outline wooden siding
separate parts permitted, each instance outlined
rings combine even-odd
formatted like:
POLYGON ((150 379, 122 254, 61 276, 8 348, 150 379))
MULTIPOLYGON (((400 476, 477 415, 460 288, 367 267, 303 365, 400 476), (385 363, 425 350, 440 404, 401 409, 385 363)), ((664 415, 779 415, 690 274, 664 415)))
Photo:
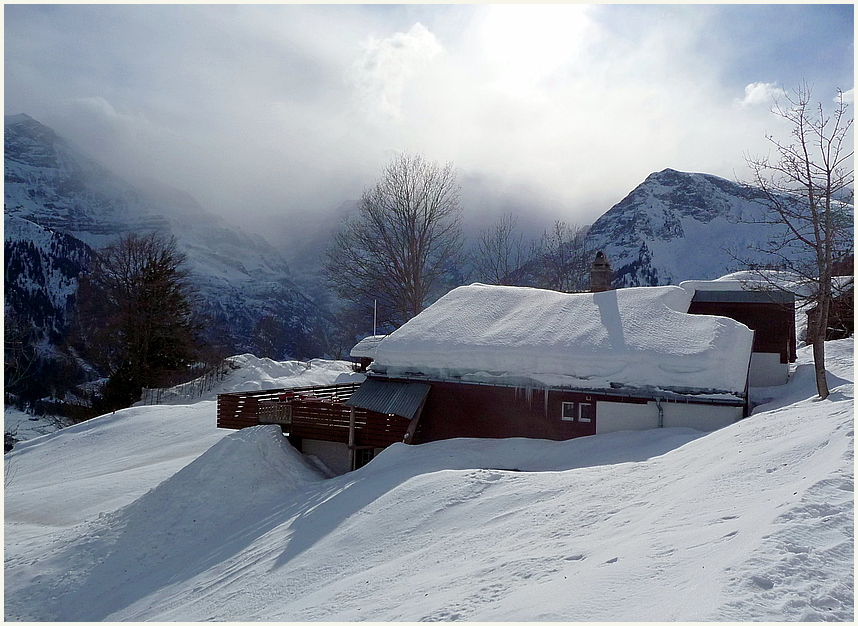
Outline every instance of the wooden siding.
POLYGON ((796 362, 796 341, 795 312, 793 303, 731 302, 701 302, 692 300, 688 310, 688 314, 718 315, 728 317, 746 325, 755 332, 752 351, 762 353, 776 353, 780 355, 781 363, 796 362))
POLYGON ((521 437, 563 440, 595 434, 598 415, 590 422, 566 421, 561 418, 563 402, 596 402, 600 400, 646 404, 646 399, 597 395, 589 395, 584 392, 550 390, 546 404, 544 390, 534 390, 529 393, 517 388, 433 381, 413 442, 418 443, 458 437, 493 438, 521 437))
MULTIPOLYGON (((854 334, 854 289, 850 289, 839 296, 832 298, 830 305, 828 322, 826 330, 825 339, 827 341, 846 338, 854 334)), ((808 328, 815 324, 818 307, 817 305, 807 311, 808 328)))

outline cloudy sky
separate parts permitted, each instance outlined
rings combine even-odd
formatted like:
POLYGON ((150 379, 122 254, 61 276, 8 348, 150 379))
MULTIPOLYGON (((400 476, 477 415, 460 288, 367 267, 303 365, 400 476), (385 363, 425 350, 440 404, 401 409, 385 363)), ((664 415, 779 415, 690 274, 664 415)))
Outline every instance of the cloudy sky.
POLYGON ((654 171, 669 168, 742 178, 745 154, 766 151, 764 135, 785 130, 770 112, 772 96, 805 80, 812 84, 814 98, 830 105, 839 87, 852 99, 854 46, 853 5, 242 5, 71 5, 5 5, 5 113, 26 113, 47 124, 122 174, 155 178, 190 192, 204 205, 254 229, 272 216, 327 211, 355 199, 396 151, 412 151, 457 166, 468 221, 484 219, 486 213, 517 209, 581 224, 590 223, 654 171))

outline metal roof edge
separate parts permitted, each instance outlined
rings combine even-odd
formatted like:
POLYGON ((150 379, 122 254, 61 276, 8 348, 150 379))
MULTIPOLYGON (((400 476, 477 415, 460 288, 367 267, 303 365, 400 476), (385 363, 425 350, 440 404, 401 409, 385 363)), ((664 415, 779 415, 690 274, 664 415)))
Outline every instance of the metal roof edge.
POLYGON ((616 396, 645 399, 649 398, 680 402, 690 402, 736 406, 743 406, 746 400, 746 395, 719 390, 685 390, 649 387, 625 387, 595 388, 549 385, 542 384, 538 380, 523 378, 519 381, 493 382, 453 379, 431 378, 420 375, 412 375, 402 374, 390 377, 376 373, 368 376, 366 380, 375 379, 381 381, 411 383, 421 382, 431 385, 431 383, 448 383, 481 386, 489 386, 510 388, 541 389, 558 392, 577 392, 591 395, 616 396))

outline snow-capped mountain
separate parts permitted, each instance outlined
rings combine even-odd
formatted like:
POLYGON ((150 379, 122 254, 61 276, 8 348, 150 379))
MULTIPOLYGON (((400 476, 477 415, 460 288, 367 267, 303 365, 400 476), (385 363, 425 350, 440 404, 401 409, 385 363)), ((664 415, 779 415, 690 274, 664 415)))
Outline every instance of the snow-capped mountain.
MULTIPOLYGON (((64 235, 96 250, 124 233, 160 231, 176 236, 180 247, 187 255, 194 282, 204 300, 204 311, 213 318, 212 326, 221 330, 220 338, 234 351, 259 351, 253 339, 261 320, 276 329, 279 343, 275 357, 321 356, 321 341, 313 334, 324 325, 324 314, 292 281, 286 261, 260 236, 251 236, 206 211, 190 195, 150 183, 130 184, 70 144, 57 133, 25 114, 5 117, 5 214, 7 254, 7 282, 24 280, 33 290, 45 290, 44 298, 60 306, 63 297, 74 291, 74 270, 70 273, 59 293, 45 277, 8 276, 19 243, 64 235)), ((55 245, 51 254, 62 258, 62 252, 55 245)))
MULTIPOLYGON (((713 279, 743 267, 737 259, 754 255, 753 246, 763 245, 773 234, 772 226, 756 223, 764 214, 763 192, 709 174, 687 173, 666 169, 652 174, 621 201, 599 218, 591 227, 588 234, 588 248, 605 251, 614 272, 614 285, 618 287, 674 284, 691 279, 713 279)), ((758 254, 754 261, 764 262, 764 257, 758 254)))
POLYGON ((72 236, 46 228, 25 219, 6 215, 4 227, 4 256, 6 260, 4 276, 4 295, 5 305, 28 321, 34 334, 33 341, 41 346, 42 351, 49 350, 49 346, 59 344, 67 333, 69 320, 68 312, 77 286, 77 278, 88 265, 92 250, 89 246, 72 236))

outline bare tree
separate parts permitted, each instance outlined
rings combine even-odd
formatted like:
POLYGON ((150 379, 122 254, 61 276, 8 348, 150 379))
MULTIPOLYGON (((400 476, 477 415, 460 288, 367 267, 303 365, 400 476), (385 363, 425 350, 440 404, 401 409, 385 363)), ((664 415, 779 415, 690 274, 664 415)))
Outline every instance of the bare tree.
POLYGON ((587 228, 557 220, 549 231, 545 231, 535 250, 533 256, 536 261, 535 276, 536 287, 568 292, 584 291, 588 289, 589 279, 590 253, 586 245, 587 228))
POLYGON ((530 257, 528 246, 524 243, 523 236, 518 230, 518 218, 512 214, 505 214, 491 227, 481 232, 476 249, 473 254, 476 279, 489 284, 504 285, 516 285, 523 284, 523 269, 530 257))
POLYGON ((375 186, 364 191, 359 203, 357 215, 345 223, 327 252, 326 271, 330 283, 339 296, 347 301, 369 303, 378 299, 379 313, 386 312, 387 322, 400 325, 421 311, 430 299, 438 295, 447 276, 461 265, 462 237, 460 223, 459 189, 452 164, 441 166, 434 162, 428 162, 420 155, 400 154, 386 166, 375 186))
POLYGON ((766 137, 775 151, 773 156, 745 158, 753 174, 752 184, 762 190, 767 211, 761 222, 777 226, 779 234, 758 249, 774 257, 777 267, 798 274, 810 288, 810 299, 815 306, 816 314, 809 319, 807 338, 812 345, 818 395, 823 399, 830 395, 825 374, 824 344, 833 294, 832 274, 835 263, 852 252, 854 246, 852 201, 854 176, 851 128, 854 119, 848 117, 848 107, 840 92, 833 112, 827 114, 822 104, 811 104, 811 87, 803 82, 785 102, 776 101, 773 112, 791 125, 791 140, 783 142, 770 135, 766 137))
POLYGON ((195 293, 190 284, 185 255, 178 250, 175 238, 154 233, 149 235, 127 234, 98 253, 88 274, 81 279, 78 294, 78 341, 80 349, 86 351, 109 376, 104 392, 105 409, 113 409, 129 405, 139 399, 142 387, 155 387, 165 375, 187 368, 196 359, 199 327, 195 320, 193 306, 195 293))

